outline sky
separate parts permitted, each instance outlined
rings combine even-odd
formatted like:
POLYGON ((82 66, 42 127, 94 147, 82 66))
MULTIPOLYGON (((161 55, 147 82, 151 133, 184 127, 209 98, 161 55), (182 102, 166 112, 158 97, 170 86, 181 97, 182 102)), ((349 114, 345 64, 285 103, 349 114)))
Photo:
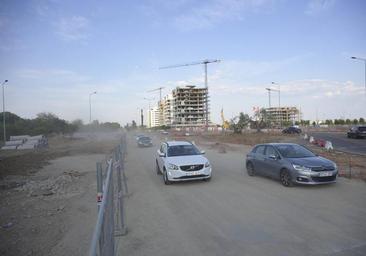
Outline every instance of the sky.
MULTIPOLYGON (((366 118, 365 63, 349 57, 366 58, 366 0, 209 0, 204 1, 186 0, 105 1, 93 0, 84 1, 62 0, 0 0, 0 81, 9 80, 5 87, 5 109, 24 118, 34 118, 40 112, 50 112, 69 121, 81 118, 86 124, 89 120, 89 94, 96 91, 96 95, 91 95, 92 118, 104 122, 118 122, 123 125, 134 120, 139 120, 139 109, 147 110, 149 103, 152 107, 159 98, 159 91, 147 92, 162 86, 164 96, 177 86, 191 85, 204 86, 204 70, 202 64, 169 69, 158 69, 162 66, 190 63, 206 59, 218 59, 222 62, 208 64, 208 83, 210 96, 211 120, 221 124, 220 109, 224 110, 225 118, 229 119, 241 112, 253 115, 253 107, 268 107, 268 94, 265 88, 281 89, 281 106, 296 106, 303 112, 303 119, 366 118)), ((278 93, 272 92, 270 104, 278 106, 278 93)))

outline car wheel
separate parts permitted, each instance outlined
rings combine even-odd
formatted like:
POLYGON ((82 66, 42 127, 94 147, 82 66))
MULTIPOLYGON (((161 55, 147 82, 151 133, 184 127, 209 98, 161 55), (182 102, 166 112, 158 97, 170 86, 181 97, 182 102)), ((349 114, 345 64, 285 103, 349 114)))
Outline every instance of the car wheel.
POLYGON ((156 173, 159 175, 161 175, 161 173, 157 160, 156 162, 156 173))
POLYGON ((249 176, 255 176, 255 172, 253 164, 250 162, 248 162, 246 166, 247 172, 249 176))
POLYGON ((280 174, 280 179, 283 186, 287 187, 291 187, 293 184, 291 177, 291 176, 288 170, 282 170, 280 174))
POLYGON ((167 171, 165 169, 163 175, 164 184, 166 185, 170 185, 171 184, 171 180, 170 182, 167 175, 167 171))

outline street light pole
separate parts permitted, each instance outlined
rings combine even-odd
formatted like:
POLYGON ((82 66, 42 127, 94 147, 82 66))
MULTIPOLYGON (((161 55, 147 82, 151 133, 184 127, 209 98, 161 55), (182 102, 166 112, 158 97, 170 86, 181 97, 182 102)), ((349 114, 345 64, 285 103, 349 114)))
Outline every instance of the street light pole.
POLYGON ((2 84, 1 83, 2 87, 2 91, 3 105, 3 136, 4 144, 5 146, 6 138, 6 129, 5 112, 5 96, 4 91, 5 83, 9 82, 7 81, 9 80, 4 80, 2 84))
POLYGON ((271 108, 271 89, 269 88, 264 88, 268 91, 269 103, 269 108, 271 108))
POLYGON ((277 85, 278 85, 278 90, 274 90, 274 91, 278 91, 279 101, 279 107, 280 123, 280 127, 282 127, 282 118, 281 103, 281 93, 280 93, 281 91, 280 84, 273 82, 272 83, 272 84, 277 85))
POLYGON ((364 83, 365 86, 365 97, 366 95, 366 59, 365 58, 361 58, 352 56, 351 59, 360 60, 360 61, 364 61, 365 67, 365 82, 364 80, 365 84, 364 83))
POLYGON ((98 93, 95 91, 89 94, 89 123, 90 125, 92 121, 91 106, 91 97, 92 95, 98 93))

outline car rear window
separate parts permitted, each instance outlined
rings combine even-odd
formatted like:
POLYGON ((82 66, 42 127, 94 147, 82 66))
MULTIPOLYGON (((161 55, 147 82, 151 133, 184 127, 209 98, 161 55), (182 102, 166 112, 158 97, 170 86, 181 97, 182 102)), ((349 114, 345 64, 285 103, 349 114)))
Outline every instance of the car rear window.
POLYGON ((362 127, 358 127, 358 130, 362 132, 366 131, 366 126, 360 126, 362 127))

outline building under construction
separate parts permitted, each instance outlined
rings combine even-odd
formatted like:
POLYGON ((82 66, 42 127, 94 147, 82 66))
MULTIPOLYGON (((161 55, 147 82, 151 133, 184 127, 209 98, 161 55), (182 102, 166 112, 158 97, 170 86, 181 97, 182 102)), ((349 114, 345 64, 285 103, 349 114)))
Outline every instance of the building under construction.
MULTIPOLYGON (((191 86, 180 87, 176 87, 171 93, 166 96, 158 103, 159 107, 158 108, 160 112, 160 119, 159 124, 174 127, 201 127, 206 125, 206 102, 207 104, 207 110, 209 110, 208 92, 207 88, 199 88, 189 85, 191 86)), ((207 111, 208 118, 208 122, 210 125, 209 111, 207 111)))
MULTIPOLYGON (((187 86, 183 87, 178 87, 172 91, 172 102, 173 100, 172 109, 172 119, 171 126, 176 127, 191 127, 204 126, 206 123, 206 114, 208 115, 208 121, 209 119, 209 111, 207 114, 206 111, 206 101, 208 105, 208 94, 207 88, 197 88, 194 86, 187 86)), ((209 109, 207 105, 207 110, 209 109)))
POLYGON ((289 122, 294 123, 301 120, 301 114, 299 110, 295 107, 272 107, 270 108, 266 108, 266 113, 271 122, 275 123, 276 124, 284 124, 289 122))

